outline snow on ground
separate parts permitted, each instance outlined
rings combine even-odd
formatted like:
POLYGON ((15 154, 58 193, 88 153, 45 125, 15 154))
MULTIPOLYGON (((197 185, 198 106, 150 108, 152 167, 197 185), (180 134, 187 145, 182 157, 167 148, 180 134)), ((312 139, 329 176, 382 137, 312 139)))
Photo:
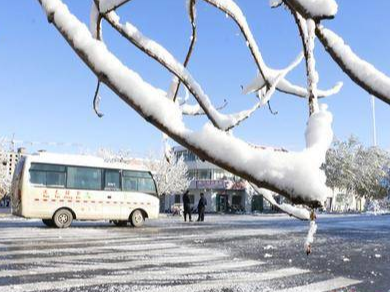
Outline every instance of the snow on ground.
MULTIPOLYGON (((169 291, 187 292, 198 291, 279 291, 287 292, 300 291, 323 292, 348 286, 354 286, 360 283, 359 279, 314 270, 294 265, 290 257, 283 258, 284 264, 274 264, 280 260, 278 253, 284 250, 281 246, 299 231, 304 239, 305 224, 301 224, 284 216, 215 216, 207 214, 205 223, 184 223, 180 217, 167 217, 152 221, 148 221, 146 226, 140 229, 111 227, 107 222, 76 222, 72 228, 62 230, 47 228, 37 220, 15 220, 6 215, 0 222, 0 292, 17 291, 29 292, 42 291, 70 291, 146 291, 150 292, 169 291), (260 252, 255 256, 249 256, 238 253, 234 250, 241 244, 243 239, 249 252, 256 249, 260 252), (287 237, 285 242, 275 241, 275 238, 287 237), (271 227, 274 222, 282 225, 277 228, 271 227), (292 229, 290 224, 297 224, 292 229)), ((373 260, 380 261, 378 250, 372 254, 373 260)))

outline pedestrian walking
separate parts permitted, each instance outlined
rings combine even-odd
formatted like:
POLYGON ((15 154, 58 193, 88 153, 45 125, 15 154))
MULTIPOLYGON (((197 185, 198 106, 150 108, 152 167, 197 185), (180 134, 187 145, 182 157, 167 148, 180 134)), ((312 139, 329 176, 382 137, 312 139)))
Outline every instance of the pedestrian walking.
POLYGON ((198 217, 197 221, 204 221, 205 210, 206 204, 207 206, 207 201, 205 197, 204 198, 204 193, 200 193, 200 197, 198 205, 198 217))
POLYGON ((189 191, 187 190, 183 195, 182 201, 183 199, 184 215, 184 221, 186 221, 187 215, 188 214, 190 223, 192 221, 191 214, 191 208, 190 204, 189 191))

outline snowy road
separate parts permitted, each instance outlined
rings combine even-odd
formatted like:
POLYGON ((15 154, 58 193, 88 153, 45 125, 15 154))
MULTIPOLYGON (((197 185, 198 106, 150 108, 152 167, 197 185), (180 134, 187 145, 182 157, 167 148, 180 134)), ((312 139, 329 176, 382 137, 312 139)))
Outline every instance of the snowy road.
POLYGON ((148 222, 142 229, 112 227, 106 222, 76 223, 73 228, 62 230, 46 228, 40 221, 0 216, 0 292, 17 291, 29 292, 38 291, 175 291, 181 292, 210 291, 263 291, 292 292, 359 291, 388 292, 390 287, 385 275, 389 275, 390 216, 368 216, 326 217, 319 220, 319 231, 313 254, 308 258, 303 252, 303 245, 307 224, 281 216, 208 216, 203 224, 182 222, 179 218, 165 218, 148 222))

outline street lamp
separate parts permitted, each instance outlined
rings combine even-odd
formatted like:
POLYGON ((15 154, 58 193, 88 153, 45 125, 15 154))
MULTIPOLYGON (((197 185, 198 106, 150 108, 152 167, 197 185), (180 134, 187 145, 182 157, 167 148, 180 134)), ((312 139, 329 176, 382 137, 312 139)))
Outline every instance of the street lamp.
POLYGON ((375 107, 375 97, 373 95, 369 95, 371 96, 371 107, 372 111, 373 129, 373 146, 377 146, 377 139, 376 128, 376 124, 375 107))

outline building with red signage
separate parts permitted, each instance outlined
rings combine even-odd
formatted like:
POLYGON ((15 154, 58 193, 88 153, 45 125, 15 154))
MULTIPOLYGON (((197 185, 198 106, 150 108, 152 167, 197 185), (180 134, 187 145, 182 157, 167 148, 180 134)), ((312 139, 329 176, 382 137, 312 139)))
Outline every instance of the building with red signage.
MULTIPOLYGON (((190 199, 195 209, 200 197, 200 193, 204 193, 208 203, 206 209, 207 212, 262 212, 273 211, 268 202, 264 200, 262 195, 255 193, 248 183, 248 182, 226 171, 211 163, 202 160, 193 153, 183 147, 174 147, 174 152, 177 158, 182 156, 188 168, 188 175, 192 180, 189 188, 190 194, 190 199)), ((173 205, 178 205, 182 203, 182 198, 181 194, 174 194, 165 199, 165 209, 170 210, 173 205)))

